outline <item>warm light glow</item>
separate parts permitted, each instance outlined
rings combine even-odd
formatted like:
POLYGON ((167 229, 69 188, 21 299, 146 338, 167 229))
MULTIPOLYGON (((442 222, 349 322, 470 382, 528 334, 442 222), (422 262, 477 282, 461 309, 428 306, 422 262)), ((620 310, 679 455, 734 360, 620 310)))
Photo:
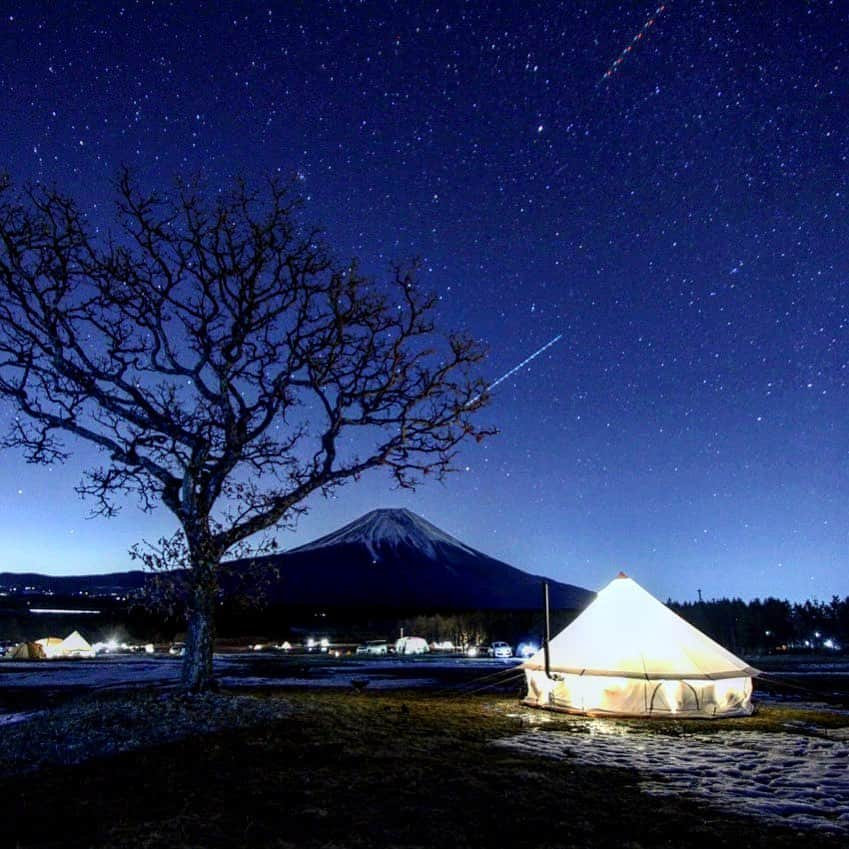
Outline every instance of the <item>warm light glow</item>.
POLYGON ((682 686, 680 681, 663 681, 661 686, 668 710, 672 713, 676 713, 682 701, 681 696, 681 692, 682 686))
POLYGON ((551 641, 549 652, 553 681, 546 677, 544 651, 538 651, 524 664, 528 686, 527 704, 577 711, 643 716, 670 714, 707 717, 751 713, 751 670, 748 665, 682 619, 627 577, 621 577, 603 589, 588 608, 551 641))

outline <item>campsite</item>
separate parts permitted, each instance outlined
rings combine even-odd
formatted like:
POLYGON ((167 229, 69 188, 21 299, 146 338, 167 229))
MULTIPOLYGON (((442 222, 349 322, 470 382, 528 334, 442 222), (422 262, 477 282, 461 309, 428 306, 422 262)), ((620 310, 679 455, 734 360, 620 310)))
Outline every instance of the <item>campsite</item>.
POLYGON ((432 657, 288 656, 252 652, 218 656, 219 693, 177 699, 178 657, 118 656, 87 660, 0 664, 0 786, 6 833, 22 846, 238 846, 246 833, 259 846, 352 846, 446 845, 485 846, 500 838, 516 846, 540 846, 538 829, 567 828, 570 846, 622 846, 622 828, 633 845, 709 846, 746 830, 752 846, 794 846, 802 838, 826 847, 846 845, 849 803, 849 664, 838 662, 824 668, 820 657, 785 661, 771 681, 755 682, 755 714, 722 720, 600 718, 537 710, 520 703, 526 689, 519 660, 432 657), (41 815, 42 793, 57 794, 51 805, 61 818, 41 815), (613 793, 622 812, 613 820, 606 813, 613 793), (202 786, 191 783, 198 768, 206 777, 202 786))
MULTIPOLYGON (((517 846, 540 846, 535 828, 568 829, 569 845, 620 846, 623 827, 634 845, 708 846, 750 828, 755 846, 790 846, 803 835, 837 848, 849 838, 849 663, 838 653, 739 658, 660 601, 621 571, 559 630, 551 633, 548 584, 543 582, 543 644, 513 657, 513 646, 497 639, 487 646, 432 642, 418 636, 344 644, 311 634, 295 647, 289 642, 233 646, 223 642, 214 658, 215 686, 201 694, 184 691, 182 646, 120 645, 113 641, 91 643, 79 632, 18 643, 0 663, 0 807, 9 805, 10 836, 17 846, 239 845, 245 834, 261 845, 387 847, 419 845, 489 846, 496 838, 517 846), (60 829, 40 815, 36 798, 63 784, 60 829), (627 813, 612 820, 605 812, 610 793, 627 813), (556 808, 537 811, 540 797, 556 808)), ((445 620, 419 617, 422 626, 445 620)))
POLYGON ((0 849, 846 849, 849 844, 849 2, 402 0, 228 1, 4 0, 0 17, 0 462, 0 849))

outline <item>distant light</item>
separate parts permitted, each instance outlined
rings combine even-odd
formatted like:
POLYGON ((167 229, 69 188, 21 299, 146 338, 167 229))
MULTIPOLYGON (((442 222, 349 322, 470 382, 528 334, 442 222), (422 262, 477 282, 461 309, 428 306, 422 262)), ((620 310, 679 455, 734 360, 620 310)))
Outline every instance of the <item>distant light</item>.
POLYGON ((85 614, 89 615, 96 614, 100 614, 102 610, 88 609, 58 609, 36 608, 30 608, 30 612, 34 614, 85 614))
POLYGON ((538 647, 533 643, 521 643, 518 648, 518 652, 519 656, 524 657, 530 657, 538 652, 538 647))

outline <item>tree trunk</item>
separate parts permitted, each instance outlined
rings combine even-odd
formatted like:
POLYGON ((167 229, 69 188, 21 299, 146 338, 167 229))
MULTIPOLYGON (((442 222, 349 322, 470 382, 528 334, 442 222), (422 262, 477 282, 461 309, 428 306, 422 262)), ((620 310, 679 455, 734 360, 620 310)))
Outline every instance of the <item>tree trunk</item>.
POLYGON ((201 582, 193 589, 186 614, 187 618, 187 632, 184 659, 182 669, 182 687, 185 692, 196 693, 210 689, 213 682, 213 647, 215 631, 214 618, 215 590, 205 582, 201 582))

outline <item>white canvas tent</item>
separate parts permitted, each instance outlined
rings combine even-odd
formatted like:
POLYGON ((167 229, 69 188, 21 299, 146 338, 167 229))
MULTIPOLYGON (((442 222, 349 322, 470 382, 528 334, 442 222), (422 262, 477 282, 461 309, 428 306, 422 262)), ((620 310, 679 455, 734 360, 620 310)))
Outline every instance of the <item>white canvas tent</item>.
POLYGON ((62 641, 58 649, 58 655, 62 657, 93 657, 95 653, 91 645, 79 632, 75 630, 62 641))
POLYGON ((599 715, 717 717, 751 714, 752 676, 758 672, 670 610, 627 576, 621 572, 569 626, 550 641, 549 668, 546 672, 544 648, 523 664, 529 692, 523 703, 536 707, 599 715))
POLYGON ((36 639, 35 643, 41 647, 44 653, 44 656, 49 659, 59 656, 59 648, 63 641, 61 638, 52 636, 36 639))
POLYGON ((12 660, 28 660, 45 659, 45 654, 42 646, 37 643, 25 641, 14 647, 9 655, 12 660))
POLYGON ((94 651, 92 647, 79 632, 75 630, 64 639, 56 637, 47 637, 39 639, 35 642, 42 647, 46 658, 89 657, 94 656, 94 651))
POLYGON ((412 636, 413 637, 402 637, 397 640, 395 646, 396 654, 401 655, 414 655, 423 654, 429 652, 429 647, 427 642, 424 638, 412 636))

